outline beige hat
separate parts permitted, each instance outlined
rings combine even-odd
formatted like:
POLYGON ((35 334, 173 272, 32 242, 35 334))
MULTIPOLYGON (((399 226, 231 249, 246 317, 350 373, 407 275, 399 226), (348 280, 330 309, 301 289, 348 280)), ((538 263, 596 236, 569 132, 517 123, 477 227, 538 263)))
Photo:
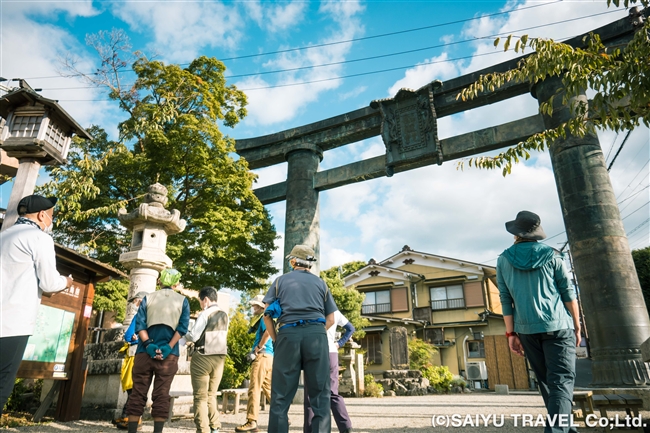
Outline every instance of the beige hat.
POLYGON ((259 306, 263 308, 265 307, 265 303, 263 301, 264 297, 265 296, 260 294, 260 295, 255 296, 254 298, 249 301, 249 304, 259 306))
POLYGON ((293 257, 303 260, 310 261, 316 261, 315 253, 313 249, 305 245, 295 245, 288 256, 286 256, 287 259, 293 257))

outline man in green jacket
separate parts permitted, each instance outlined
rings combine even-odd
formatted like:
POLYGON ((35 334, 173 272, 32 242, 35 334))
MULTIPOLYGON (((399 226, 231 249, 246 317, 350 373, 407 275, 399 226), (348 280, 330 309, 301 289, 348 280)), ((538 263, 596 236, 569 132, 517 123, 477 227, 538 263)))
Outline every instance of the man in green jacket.
POLYGON ((571 287, 561 254, 552 248, 537 241, 546 238, 539 216, 529 211, 520 211, 515 220, 505 223, 506 230, 514 235, 515 243, 500 255, 497 262, 497 280, 506 328, 506 334, 511 351, 527 358, 536 376, 550 418, 544 433, 575 432, 575 427, 571 427, 571 414, 575 372, 576 348, 580 343, 580 325, 575 290, 571 287))

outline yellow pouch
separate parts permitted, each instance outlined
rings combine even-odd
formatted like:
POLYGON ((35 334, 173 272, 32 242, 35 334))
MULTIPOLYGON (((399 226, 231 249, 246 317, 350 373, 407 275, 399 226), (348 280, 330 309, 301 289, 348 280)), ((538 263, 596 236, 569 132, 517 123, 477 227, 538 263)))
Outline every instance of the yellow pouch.
POLYGON ((121 369, 121 373, 120 378, 123 391, 126 391, 133 388, 132 371, 134 363, 134 356, 129 356, 129 344, 125 342, 125 345, 120 349, 120 353, 125 352, 125 357, 121 369))

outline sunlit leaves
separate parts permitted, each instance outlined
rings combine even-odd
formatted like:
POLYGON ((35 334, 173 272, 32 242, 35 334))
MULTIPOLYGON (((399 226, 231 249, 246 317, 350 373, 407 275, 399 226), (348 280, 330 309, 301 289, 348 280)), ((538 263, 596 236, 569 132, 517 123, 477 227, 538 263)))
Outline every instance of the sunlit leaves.
MULTIPOLYGON (((558 138, 565 138, 568 134, 583 136, 588 133, 594 133, 596 129, 607 129, 619 132, 632 129, 642 124, 650 127, 650 25, 650 21, 646 20, 643 27, 637 30, 631 42, 623 46, 605 46, 596 34, 586 35, 584 48, 575 48, 551 39, 508 36, 504 43, 504 51, 510 49, 513 39, 517 39, 514 45, 514 52, 523 52, 528 48, 533 52, 520 60, 517 67, 505 72, 482 75, 474 84, 464 88, 456 97, 465 101, 499 89, 509 83, 528 83, 535 84, 550 77, 560 77, 565 90, 559 102, 556 94, 547 101, 540 101, 539 111, 543 115, 552 117, 554 106, 575 104, 571 107, 574 118, 556 128, 537 134, 494 157, 479 157, 468 160, 470 166, 488 169, 501 168, 504 175, 511 173, 512 165, 530 157, 529 151, 543 151, 558 138), (584 103, 576 103, 576 97, 587 88, 595 92, 588 108, 584 103)), ((638 2, 648 8, 648 0, 625 0, 621 3, 626 7, 638 2)), ((608 0, 608 4, 620 5, 619 0, 608 0)), ((500 46, 501 40, 496 39, 494 47, 500 46)), ((462 160, 458 168, 463 166, 462 160)))

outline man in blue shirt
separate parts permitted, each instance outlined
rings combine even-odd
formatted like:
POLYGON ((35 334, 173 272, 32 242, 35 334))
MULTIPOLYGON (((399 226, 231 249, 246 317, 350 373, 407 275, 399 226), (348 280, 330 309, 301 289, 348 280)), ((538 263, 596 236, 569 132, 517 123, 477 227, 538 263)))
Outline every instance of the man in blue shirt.
POLYGON ((271 400, 268 431, 275 433, 288 433, 288 410, 297 390, 301 370, 303 370, 305 383, 314 415, 312 421, 312 433, 331 432, 330 399, 330 383, 328 379, 330 371, 328 340, 326 330, 334 324, 334 313, 338 309, 325 282, 309 271, 316 258, 313 249, 304 245, 296 245, 287 257, 293 271, 278 278, 272 284, 263 300, 267 307, 264 318, 269 333, 275 344, 275 358, 273 362, 271 400), (272 309, 279 313, 277 339, 272 319, 272 309))
POLYGON ((136 352, 133 370, 133 386, 127 409, 129 417, 128 433, 136 433, 139 421, 144 411, 150 386, 155 374, 155 380, 152 395, 152 416, 154 420, 154 433, 161 433, 169 412, 169 392, 174 376, 178 369, 179 348, 177 343, 188 330, 190 313, 189 302, 184 296, 174 291, 180 281, 181 275, 176 269, 164 269, 160 276, 161 290, 148 294, 143 300, 136 316, 136 330, 140 340, 136 352))
POLYGON ((249 302, 251 306, 253 315, 248 333, 255 333, 255 339, 251 351, 255 358, 252 363, 251 367, 247 409, 247 422, 243 425, 234 428, 236 432, 258 432, 257 420, 259 415, 261 392, 264 392, 267 401, 271 402, 271 377, 273 362, 274 348, 262 316, 264 311, 264 295, 258 295, 249 302))
POLYGON ((542 396, 549 415, 557 420, 553 423, 548 422, 544 433, 576 432, 575 428, 570 425, 575 374, 576 346, 580 345, 580 324, 575 291, 571 286, 561 255, 549 246, 536 242, 546 238, 539 216, 529 211, 520 211, 515 220, 506 223, 506 230, 515 236, 514 245, 504 251, 497 261, 497 280, 506 328, 506 334, 511 351, 527 358, 537 378, 542 396))

